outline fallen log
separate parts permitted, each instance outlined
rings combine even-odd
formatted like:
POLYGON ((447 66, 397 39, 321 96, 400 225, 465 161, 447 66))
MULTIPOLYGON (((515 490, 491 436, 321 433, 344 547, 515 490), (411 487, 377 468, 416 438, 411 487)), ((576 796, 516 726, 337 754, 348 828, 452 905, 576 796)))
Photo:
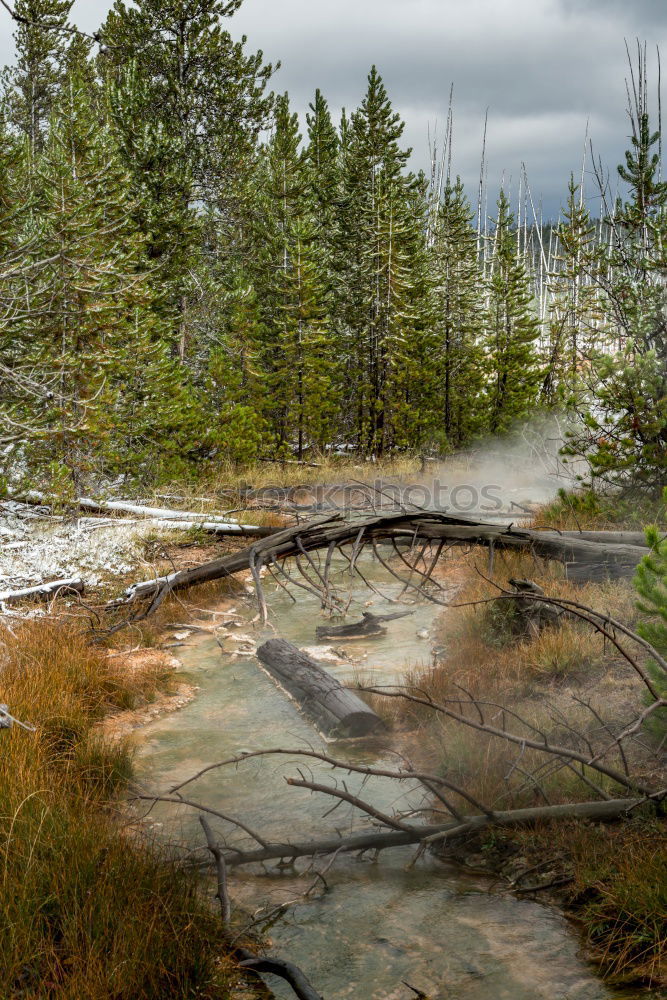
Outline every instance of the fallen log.
POLYGON ((648 544, 646 540, 646 535, 644 531, 613 530, 603 530, 589 531, 584 530, 580 531, 569 531, 555 532, 563 537, 575 538, 584 541, 588 541, 603 544, 616 544, 633 545, 648 548, 648 544))
POLYGON ((74 503, 82 509, 97 513, 108 513, 112 512, 132 514, 138 516, 162 520, 187 521, 194 521, 198 523, 204 521, 229 524, 238 524, 237 519, 209 513, 204 514, 191 511, 183 511, 167 508, 156 508, 138 505, 124 501, 98 501, 87 498, 78 498, 74 503))
POLYGON ((555 533, 469 520, 440 512, 414 512, 367 514, 355 517, 338 512, 270 534, 238 553, 160 578, 142 582, 129 587, 120 600, 112 603, 111 608, 145 598, 155 598, 148 613, 155 609, 167 593, 205 583, 315 550, 353 544, 357 553, 362 544, 389 539, 398 542, 401 538, 424 542, 446 542, 450 544, 490 546, 499 549, 530 551, 544 558, 564 562, 569 580, 584 582, 631 577, 646 553, 646 547, 594 542, 555 533))
POLYGON ((213 521, 205 521, 166 519, 150 519, 138 522, 168 529, 181 530, 189 530, 196 529, 206 533, 227 536, 242 536, 262 538, 267 537, 275 533, 275 528, 271 527, 253 526, 232 522, 228 523, 213 521))
POLYGON ((385 635, 387 631, 383 623, 415 614, 411 611, 387 615, 375 615, 369 612, 363 612, 362 621, 340 626, 328 625, 316 627, 316 635, 318 639, 361 639, 377 637, 385 635))
MULTIPOLYGON (((159 527, 169 527, 179 530, 187 530, 197 528, 205 532, 222 535, 237 535, 260 538, 269 536, 275 532, 274 528, 243 524, 234 519, 209 513, 205 514, 189 511, 182 511, 166 508, 153 508, 122 501, 99 501, 82 497, 72 501, 69 505, 88 512, 98 514, 120 513, 134 515, 145 519, 145 523, 159 527)), ((54 502, 53 498, 36 491, 31 491, 20 498, 22 502, 48 506, 54 502)))
POLYGON ((460 837, 494 825, 507 827, 572 818, 594 820, 599 822, 612 821, 627 815, 647 801, 642 798, 598 801, 521 809, 484 815, 464 816, 462 821, 456 820, 437 825, 421 825, 408 829, 360 832, 346 837, 332 837, 304 842, 267 843, 264 847, 249 851, 229 848, 223 853, 226 864, 232 866, 251 864, 272 860, 322 856, 338 852, 343 853, 386 849, 425 842, 443 842, 447 836, 460 837))
POLYGON ((271 639, 258 649, 257 657, 269 673, 299 704, 327 736, 358 737, 386 728, 383 721, 360 697, 344 687, 339 681, 325 670, 311 657, 287 641, 280 639, 271 639))
POLYGON ((77 594, 82 594, 85 589, 84 581, 77 579, 70 579, 68 580, 58 580, 19 590, 0 592, 0 604, 14 604, 26 599, 35 598, 46 600, 53 597, 77 594))

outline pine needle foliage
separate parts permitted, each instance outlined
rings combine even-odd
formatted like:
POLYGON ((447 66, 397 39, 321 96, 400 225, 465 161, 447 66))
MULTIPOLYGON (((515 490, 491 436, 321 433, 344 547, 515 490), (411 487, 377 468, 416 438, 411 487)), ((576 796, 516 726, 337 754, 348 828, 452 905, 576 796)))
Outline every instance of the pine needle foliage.
POLYGON ((508 431, 540 408, 569 412, 576 424, 566 451, 587 461, 593 480, 659 497, 667 460, 667 354, 665 297, 667 185, 661 178, 661 138, 649 113, 644 52, 630 90, 632 138, 618 177, 627 194, 614 205, 602 187, 603 218, 591 217, 584 192, 571 177, 560 223, 540 224, 501 190, 494 219, 483 222, 484 194, 474 211, 462 182, 452 171, 452 109, 445 155, 429 180, 411 169, 404 128, 377 67, 372 67, 360 103, 334 123, 325 94, 317 89, 302 123, 286 95, 269 92, 274 67, 227 29, 242 0, 115 1, 94 43, 69 28, 71 0, 17 0, 17 62, 5 72, 0 127, 0 475, 8 484, 55 482, 74 491, 212 473, 222 465, 346 452, 374 461, 400 453, 443 454, 508 431))
MULTIPOLYGON (((667 658, 667 541, 659 530, 653 526, 646 531, 647 542, 651 548, 650 554, 644 557, 637 569, 634 584, 640 599, 636 607, 648 618, 637 626, 638 634, 648 641, 661 656, 667 658)), ((667 698, 667 673, 655 660, 649 660, 647 667, 656 690, 661 698, 667 698)), ((652 733, 663 740, 667 734, 667 708, 657 709, 646 724, 652 733)), ((648 705, 655 700, 649 695, 648 705)), ((665 500, 667 500, 667 490, 665 490, 665 500)))

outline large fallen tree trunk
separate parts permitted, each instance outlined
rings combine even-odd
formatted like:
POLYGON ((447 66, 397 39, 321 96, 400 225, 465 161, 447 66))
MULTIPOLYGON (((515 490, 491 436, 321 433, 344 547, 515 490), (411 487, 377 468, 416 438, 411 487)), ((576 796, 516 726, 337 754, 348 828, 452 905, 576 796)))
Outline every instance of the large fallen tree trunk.
POLYGON ((469 520, 438 512, 421 512, 385 513, 350 517, 340 512, 273 533, 238 553, 163 577, 134 584, 113 607, 141 599, 152 599, 151 613, 168 592, 185 589, 251 569, 258 584, 260 567, 323 549, 332 552, 337 547, 352 545, 352 567, 363 544, 389 540, 395 542, 407 538, 424 543, 431 542, 454 545, 478 545, 501 549, 530 551, 539 556, 565 563, 568 578, 580 582, 631 577, 647 551, 645 547, 589 541, 573 536, 469 520))
POLYGON ((28 599, 34 598, 47 600, 53 597, 83 593, 85 588, 82 579, 68 579, 49 582, 27 588, 11 591, 0 592, 0 604, 13 604, 28 599))
POLYGON ((226 849, 223 860, 231 867, 273 860, 321 856, 338 852, 343 853, 385 849, 420 843, 441 843, 447 839, 465 836, 489 826, 502 826, 507 827, 572 818, 610 821, 627 815, 644 803, 646 799, 620 799, 538 807, 481 815, 466 816, 446 824, 432 825, 419 825, 409 829, 359 832, 345 837, 333 837, 303 842, 268 843, 257 849, 248 851, 226 849))
MULTIPOLYGON (((572 531, 552 532, 564 537, 605 544, 617 544, 638 546, 647 548, 648 544, 646 540, 646 535, 644 531, 613 530, 603 530, 589 531, 584 530, 580 531, 572 531)), ((544 530, 545 535, 548 530, 544 530)))
POLYGON ((311 657, 287 641, 273 638, 258 649, 257 656, 266 669, 328 736, 359 737, 386 728, 383 720, 356 695, 325 670, 311 657))

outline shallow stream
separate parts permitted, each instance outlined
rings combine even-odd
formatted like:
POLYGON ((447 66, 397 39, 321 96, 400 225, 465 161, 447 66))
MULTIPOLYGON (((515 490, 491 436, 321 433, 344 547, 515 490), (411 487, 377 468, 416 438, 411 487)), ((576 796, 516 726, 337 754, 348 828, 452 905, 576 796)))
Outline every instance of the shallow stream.
MULTIPOLYGON (((577 931, 555 908, 492 890, 487 882, 427 858, 408 869, 414 850, 409 848, 382 852, 377 863, 342 856, 326 874, 327 893, 319 885, 305 901, 301 894, 317 880, 303 861, 298 872, 288 869, 233 870, 231 889, 234 900, 251 914, 266 903, 270 906, 301 898, 268 930, 274 952, 300 965, 327 1000, 407 1000, 415 995, 404 985, 405 981, 435 1000, 587 1000, 638 995, 612 991, 600 982, 582 955, 577 931)), ((397 765, 390 751, 368 742, 328 744, 260 667, 255 657, 233 655, 240 645, 225 637, 223 650, 207 635, 177 652, 189 677, 200 689, 195 700, 182 711, 155 721, 139 733, 145 782, 163 791, 209 764, 244 751, 276 747, 328 749, 336 757, 397 765)), ((266 837, 304 839, 337 829, 343 834, 364 824, 358 813, 343 805, 330 815, 332 801, 286 784, 283 777, 296 774, 296 759, 270 757, 209 773, 187 790, 192 798, 239 818, 266 837)), ((374 684, 393 683, 408 665, 431 662, 431 641, 423 636, 440 610, 435 605, 419 605, 412 616, 388 623, 385 638, 332 644, 354 658, 323 664, 342 679, 372 676, 374 684)), ((275 633, 303 647, 313 647, 321 613, 316 599, 299 590, 295 605, 282 590, 268 591, 273 632, 246 624, 237 630, 259 643, 275 633)), ((162 805, 150 814, 164 835, 194 847, 202 846, 202 833, 194 811, 162 805)), ((380 808, 405 807, 404 789, 392 781, 375 779, 363 792, 380 808)), ((401 589, 365 556, 362 570, 389 597, 401 589)), ((372 596, 367 590, 353 590, 350 620, 358 618, 372 596)), ((250 622, 256 611, 251 598, 237 605, 238 618, 250 622)), ((396 606, 376 596, 370 609, 377 614, 397 611, 396 606)), ((314 761, 298 764, 313 775, 332 774, 326 766, 314 761)), ((280 1000, 293 998, 290 989, 276 979, 270 986, 280 1000)), ((361 788, 361 777, 344 778, 350 791, 361 788)), ((250 847, 246 834, 233 833, 234 842, 250 847)))

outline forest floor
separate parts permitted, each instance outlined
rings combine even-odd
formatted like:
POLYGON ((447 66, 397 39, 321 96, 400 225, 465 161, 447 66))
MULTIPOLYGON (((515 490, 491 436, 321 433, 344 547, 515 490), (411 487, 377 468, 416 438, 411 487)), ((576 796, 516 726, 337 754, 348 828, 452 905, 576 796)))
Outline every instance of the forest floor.
MULTIPOLYGON (((0 589, 85 570, 91 594, 58 602, 58 607, 35 605, 32 619, 0 617, 1 700, 22 720, 40 723, 36 735, 15 728, 0 735, 9 747, 0 764, 0 784, 8 805, 0 819, 0 855, 6 882, 23 887, 13 898, 11 931, 0 932, 0 967, 15 996, 73 998, 181 996, 192 987, 204 998, 243 996, 232 961, 226 961, 224 935, 193 875, 182 871, 140 830, 128 842, 112 803, 131 780, 132 763, 125 736, 163 712, 177 710, 197 693, 174 677, 178 662, 166 646, 177 646, 178 628, 203 625, 210 608, 229 609, 235 595, 246 594, 247 579, 220 581, 167 601, 149 622, 139 623, 107 648, 89 645, 86 632, 93 621, 89 607, 138 579, 193 566, 235 551, 244 541, 126 524, 119 518, 97 529, 71 516, 47 527, 28 513, 5 512, 0 521, 4 544, 0 561, 0 589), (139 942, 149 897, 161 900, 147 937, 139 942), (55 900, 41 922, 33 919, 37 900, 55 900)), ((508 834, 493 831, 456 854, 456 859, 523 895, 529 890, 566 908, 581 925, 591 952, 606 977, 617 982, 665 983, 664 887, 667 883, 666 828, 657 819, 610 825, 567 823, 508 834)), ((434 639, 442 651, 433 670, 406 680, 445 698, 453 681, 539 717, 546 709, 564 711, 575 696, 615 719, 637 707, 637 687, 627 666, 593 635, 569 622, 532 639, 518 641, 490 604, 482 610, 465 607, 445 611, 434 639)), ((409 711, 392 715, 397 739, 458 778, 486 801, 507 801, 507 761, 494 747, 445 738, 442 729, 409 711)), ((487 553, 475 550, 442 562, 439 577, 459 587, 458 604, 487 598, 492 588, 476 571, 486 567, 487 553)), ((572 590, 559 568, 514 555, 496 561, 495 577, 525 576, 542 585, 547 593, 571 597, 572 590)), ((631 623, 636 615, 630 583, 578 587, 577 598, 631 623)), ((556 506, 541 513, 540 521, 563 527, 607 527, 610 514, 556 506)), ((512 805, 562 801, 572 794, 571 783, 557 779, 539 792, 531 789, 512 805)), ((200 489, 201 511, 220 506, 221 488, 207 498, 200 489)), ((157 500, 193 510, 191 494, 157 500)), ((281 523, 275 511, 253 511, 253 519, 281 523)))

